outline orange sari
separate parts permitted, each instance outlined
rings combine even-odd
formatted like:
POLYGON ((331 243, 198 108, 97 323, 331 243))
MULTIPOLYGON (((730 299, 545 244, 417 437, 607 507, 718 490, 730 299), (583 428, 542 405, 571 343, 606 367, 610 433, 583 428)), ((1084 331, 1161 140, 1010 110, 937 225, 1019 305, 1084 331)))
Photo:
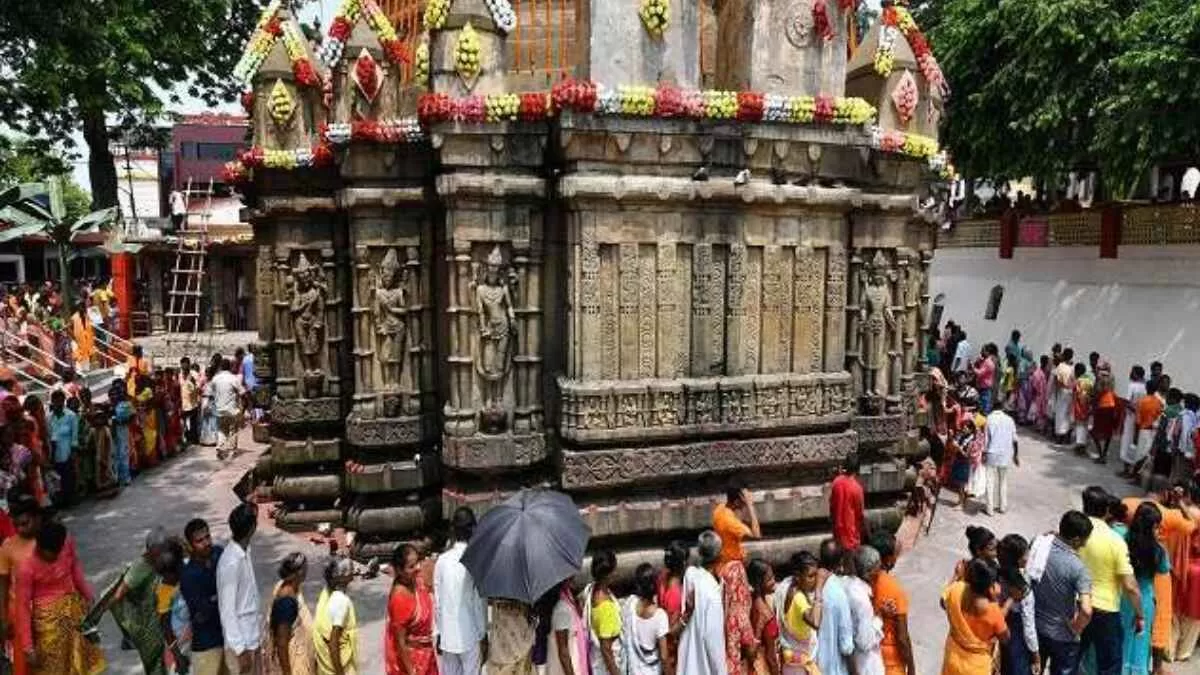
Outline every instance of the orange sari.
POLYGON ((94 344, 95 340, 94 331, 88 318, 77 313, 72 316, 73 336, 75 343, 75 349, 74 356, 76 363, 90 367, 95 353, 94 344))
POLYGON ((942 600, 949 623, 949 633, 946 639, 942 675, 977 675, 991 673, 993 668, 993 651, 991 641, 981 640, 975 633, 962 609, 962 597, 966 589, 965 582, 953 582, 942 592, 942 600))

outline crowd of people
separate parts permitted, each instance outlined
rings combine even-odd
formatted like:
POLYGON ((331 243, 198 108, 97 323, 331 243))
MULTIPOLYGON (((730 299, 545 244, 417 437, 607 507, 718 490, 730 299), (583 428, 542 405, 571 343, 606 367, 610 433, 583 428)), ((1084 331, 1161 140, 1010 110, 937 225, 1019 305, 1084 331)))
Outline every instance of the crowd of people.
POLYGON ((0 337, 4 347, 2 355, 4 361, 23 361, 22 369, 37 381, 51 381, 61 378, 71 378, 97 367, 109 366, 116 357, 105 351, 115 329, 118 316, 118 306, 110 283, 96 279, 81 279, 68 298, 56 282, 48 281, 38 286, 28 284, 0 288, 0 337))
MULTIPOLYGON (((24 395, 16 379, 0 376, 0 483, 9 495, 30 495, 40 506, 68 506, 87 496, 112 497, 139 474, 196 444, 217 446, 220 456, 227 456, 237 449, 237 432, 248 411, 254 411, 253 393, 257 385, 252 354, 238 347, 232 359, 214 355, 205 371, 185 357, 177 367, 156 368, 140 346, 134 346, 128 364, 114 369, 115 377, 102 400, 94 399, 91 389, 68 377, 50 393, 48 402, 33 394, 24 395)), ((0 534, 5 530, 4 513, 0 509, 0 534)))
MULTIPOLYGON (((989 342, 976 352, 963 329, 949 321, 944 331, 929 342, 926 360, 931 364, 929 388, 921 400, 922 434, 938 467, 936 486, 956 493, 962 506, 981 499, 983 514, 1007 509, 1008 472, 1020 465, 1016 430, 1018 425, 1101 465, 1117 459, 1120 476, 1146 490, 1147 497, 1119 499, 1096 485, 1083 491, 1082 510, 1063 515, 1057 534, 1038 537, 1032 543, 1013 533, 999 540, 983 527, 968 528, 972 559, 960 566, 958 595, 942 598, 952 628, 946 651, 947 669, 957 657, 967 664, 964 645, 977 654, 976 666, 998 641, 1003 673, 1023 673, 1050 664, 1050 673, 1072 673, 1085 661, 1088 673, 1161 673, 1164 662, 1191 658, 1200 632, 1200 558, 1192 565, 1192 553, 1200 554, 1200 535, 1195 536, 1200 510, 1196 457, 1200 397, 1174 387, 1161 362, 1131 366, 1125 397, 1118 394, 1111 364, 1094 351, 1086 363, 1076 363, 1074 349, 1057 345, 1036 360, 1015 330, 1003 350, 989 342)), ((963 667, 950 672, 984 672, 963 667)))

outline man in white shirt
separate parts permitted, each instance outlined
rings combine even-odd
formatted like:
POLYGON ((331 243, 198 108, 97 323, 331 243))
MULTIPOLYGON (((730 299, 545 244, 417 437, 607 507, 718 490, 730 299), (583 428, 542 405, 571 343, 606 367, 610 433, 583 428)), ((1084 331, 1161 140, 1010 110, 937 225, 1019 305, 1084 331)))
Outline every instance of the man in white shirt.
POLYGON ((722 540, 713 530, 707 530, 699 536, 697 550, 701 566, 687 567, 683 581, 684 615, 690 617, 684 624, 679 643, 677 673, 689 675, 729 675, 726 664, 725 623, 724 607, 720 584, 714 573, 720 564, 722 540))
POLYGON ((1016 438, 1016 429, 1014 421, 1003 409, 997 408, 988 415, 986 424, 987 446, 983 460, 987 477, 984 512, 990 515, 994 507, 1000 514, 1007 510, 1007 475, 1010 464, 1019 466, 1018 445, 1016 438))
POLYGON ((225 548, 218 563, 216 573, 218 607, 225 645, 226 667, 232 675, 252 675, 260 671, 259 654, 262 621, 257 584, 248 546, 257 526, 257 508, 251 503, 241 503, 230 513, 229 522, 232 539, 225 548))
POLYGON ((434 628, 439 670, 442 675, 479 675, 486 646, 486 604, 479 594, 471 576, 460 561, 477 523, 473 511, 465 506, 455 511, 451 520, 453 543, 449 549, 437 558, 434 571, 434 628))
POLYGON ((881 569, 881 556, 872 546, 860 546, 855 553, 855 565, 859 575, 843 577, 853 625, 854 652, 852 657, 857 675, 884 675, 885 671, 881 648, 883 633, 882 620, 876 615, 872 601, 872 587, 881 569))
POLYGON ((218 436, 217 440, 218 456, 222 458, 226 457, 230 451, 237 449, 237 434, 241 412, 241 400, 245 390, 239 378, 231 371, 232 365, 229 359, 224 359, 221 364, 221 368, 209 384, 218 418, 218 436))
POLYGON ((960 334, 960 340, 957 344, 951 367, 952 372, 967 372, 971 366, 972 357, 973 353, 971 344, 967 341, 967 333, 963 330, 960 334))

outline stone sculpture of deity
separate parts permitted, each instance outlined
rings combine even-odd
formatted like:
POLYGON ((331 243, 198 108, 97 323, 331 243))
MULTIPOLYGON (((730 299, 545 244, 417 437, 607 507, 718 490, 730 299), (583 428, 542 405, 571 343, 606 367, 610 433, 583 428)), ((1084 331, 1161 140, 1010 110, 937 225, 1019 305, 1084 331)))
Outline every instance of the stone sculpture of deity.
POLYGON ((896 330, 896 322, 892 308, 892 292, 890 286, 890 268, 882 252, 877 252, 864 277, 864 288, 860 311, 860 329, 862 337, 860 362, 864 371, 864 394, 880 396, 887 396, 887 370, 889 366, 890 334, 896 330))
POLYGON ((502 408, 504 384, 511 368, 512 353, 516 331, 516 323, 509 283, 505 276, 502 256, 498 245, 488 254, 481 277, 476 283, 474 289, 475 307, 479 323, 480 353, 475 362, 480 381, 483 409, 493 413, 502 408))
POLYGON ((408 334, 407 313, 408 309, 407 274, 398 257, 396 248, 391 248, 385 255, 379 270, 379 275, 374 293, 374 310, 376 325, 377 351, 382 373, 382 383, 385 388, 399 387, 404 365, 408 334))
POLYGON ((290 308, 301 366, 306 375, 321 373, 321 355, 324 348, 325 336, 324 316, 327 287, 320 277, 320 270, 310 265, 305 255, 301 253, 294 271, 294 280, 290 308))

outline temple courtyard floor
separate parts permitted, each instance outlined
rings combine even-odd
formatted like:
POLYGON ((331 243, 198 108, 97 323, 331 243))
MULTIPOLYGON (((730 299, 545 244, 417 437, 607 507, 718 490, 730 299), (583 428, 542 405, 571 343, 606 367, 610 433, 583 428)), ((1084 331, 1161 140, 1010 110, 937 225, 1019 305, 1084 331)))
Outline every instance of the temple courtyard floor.
MULTIPOLYGON (((1011 473, 1008 513, 988 516, 939 504, 931 534, 920 538, 916 548, 899 562, 896 572, 911 596, 910 630, 914 641, 918 669, 921 675, 939 673, 947 623, 939 604, 940 590, 950 577, 956 561, 966 556, 965 527, 970 524, 986 525, 1000 537, 1013 531, 1029 538, 1054 528, 1065 509, 1078 508, 1081 488, 1098 483, 1123 496, 1136 490, 1113 475, 1113 468, 1098 465, 1025 434, 1020 438, 1022 465, 1011 473)), ((140 553, 145 534, 157 524, 179 534, 188 520, 197 516, 209 520, 216 540, 227 539, 226 516, 237 500, 232 487, 250 470, 261 447, 251 443, 248 432, 243 432, 240 445, 249 450, 226 462, 218 461, 212 448, 196 448, 139 478, 134 485, 112 500, 88 502, 66 513, 64 520, 76 538, 89 580, 100 589, 109 584, 140 553)), ((321 566, 328 557, 328 544, 275 528, 263 508, 251 551, 264 604, 276 579, 276 565, 287 553, 299 550, 308 555, 310 566, 304 593, 312 606, 321 587, 321 566)), ((385 610, 390 578, 383 576, 357 582, 351 587, 360 627, 359 673, 383 674, 382 644, 385 610)), ((101 626, 110 672, 120 675, 142 673, 135 652, 121 650, 119 633, 109 616, 101 626)), ((1200 675, 1200 657, 1187 664, 1171 664, 1167 673, 1200 675)))

